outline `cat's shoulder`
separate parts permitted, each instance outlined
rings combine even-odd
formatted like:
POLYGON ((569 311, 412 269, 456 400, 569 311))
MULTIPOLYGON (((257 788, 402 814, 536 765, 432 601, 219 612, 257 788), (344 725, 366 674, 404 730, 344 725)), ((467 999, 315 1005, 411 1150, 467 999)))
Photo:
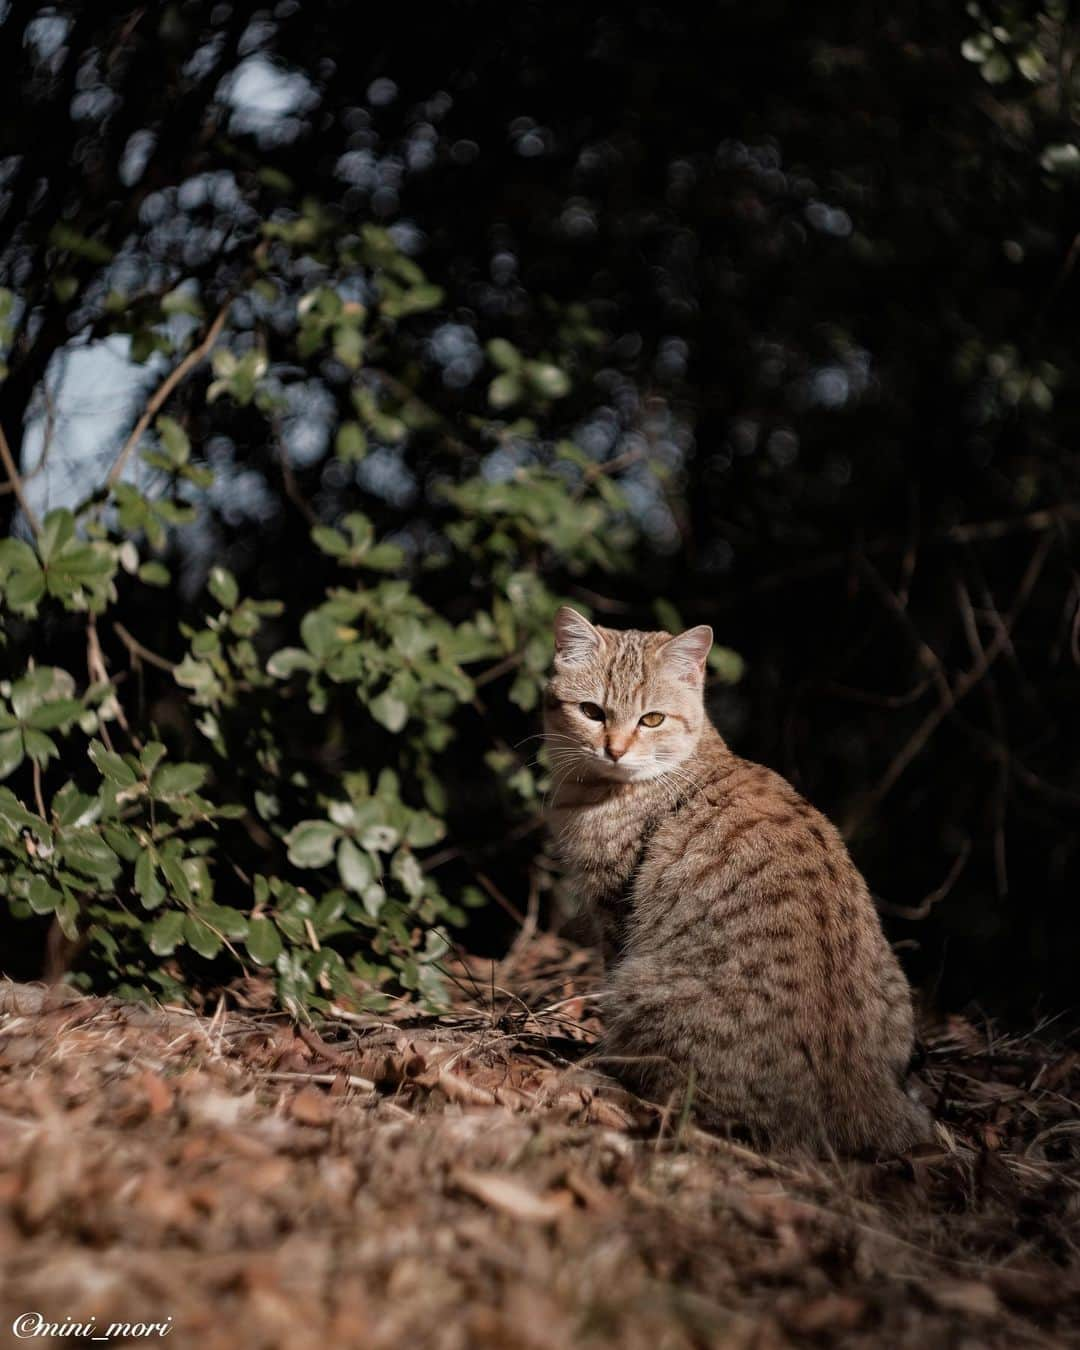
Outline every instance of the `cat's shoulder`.
POLYGON ((721 812, 736 819, 748 830, 758 827, 772 835, 778 830, 811 837, 820 848, 843 850, 844 846, 840 835, 828 818, 779 773, 765 765, 729 753, 716 761, 710 774, 704 777, 697 804, 698 810, 721 812))

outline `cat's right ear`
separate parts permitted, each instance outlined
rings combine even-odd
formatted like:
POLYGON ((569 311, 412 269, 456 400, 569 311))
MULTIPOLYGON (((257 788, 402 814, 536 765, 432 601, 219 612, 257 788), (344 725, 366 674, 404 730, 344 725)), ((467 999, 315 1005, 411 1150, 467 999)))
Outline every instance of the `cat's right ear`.
POLYGON ((554 624, 555 650, 555 662, 557 666, 574 666, 584 663, 597 654, 603 643, 603 636, 586 618, 570 607, 564 606, 557 611, 554 624))

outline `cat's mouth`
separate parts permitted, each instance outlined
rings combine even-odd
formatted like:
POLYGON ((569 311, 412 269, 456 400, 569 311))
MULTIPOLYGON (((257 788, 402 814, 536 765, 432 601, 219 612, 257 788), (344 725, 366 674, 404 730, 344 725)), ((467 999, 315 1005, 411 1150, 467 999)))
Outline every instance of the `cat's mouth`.
POLYGON ((644 781, 658 776, 661 771, 660 767, 652 760, 638 760, 630 761, 623 759, 615 761, 602 754, 589 753, 582 761, 583 776, 615 782, 627 782, 644 781))

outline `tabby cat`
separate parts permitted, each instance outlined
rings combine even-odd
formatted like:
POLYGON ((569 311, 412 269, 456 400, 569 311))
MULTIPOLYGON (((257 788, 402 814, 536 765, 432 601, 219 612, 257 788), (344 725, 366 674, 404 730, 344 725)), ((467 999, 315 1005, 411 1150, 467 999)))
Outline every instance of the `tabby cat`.
POLYGON ((884 936, 870 896, 837 831, 778 774, 733 755, 706 715, 703 699, 704 672, 713 632, 703 625, 678 635, 597 628, 574 610, 564 607, 555 618, 555 663, 545 697, 545 734, 556 778, 549 821, 573 888, 597 921, 609 970, 604 1061, 642 1094, 680 1109, 683 1102, 710 1128, 740 1127, 759 1143, 849 1154, 889 1154, 933 1136, 930 1117, 903 1088, 914 1044, 910 989, 884 936))

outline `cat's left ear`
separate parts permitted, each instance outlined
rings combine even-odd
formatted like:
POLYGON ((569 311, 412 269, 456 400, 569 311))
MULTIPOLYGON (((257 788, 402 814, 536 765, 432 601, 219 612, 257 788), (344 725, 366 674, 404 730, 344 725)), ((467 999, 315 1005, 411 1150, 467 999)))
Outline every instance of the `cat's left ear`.
POLYGON ((603 638, 600 632, 582 615, 568 606, 562 606, 556 614, 554 626, 556 665, 579 665, 596 656, 603 646, 603 638))
POLYGON ((689 684, 698 685, 703 684, 705 664, 713 643, 713 630, 707 625, 698 625, 668 640, 660 649, 661 659, 677 672, 680 679, 689 684))

